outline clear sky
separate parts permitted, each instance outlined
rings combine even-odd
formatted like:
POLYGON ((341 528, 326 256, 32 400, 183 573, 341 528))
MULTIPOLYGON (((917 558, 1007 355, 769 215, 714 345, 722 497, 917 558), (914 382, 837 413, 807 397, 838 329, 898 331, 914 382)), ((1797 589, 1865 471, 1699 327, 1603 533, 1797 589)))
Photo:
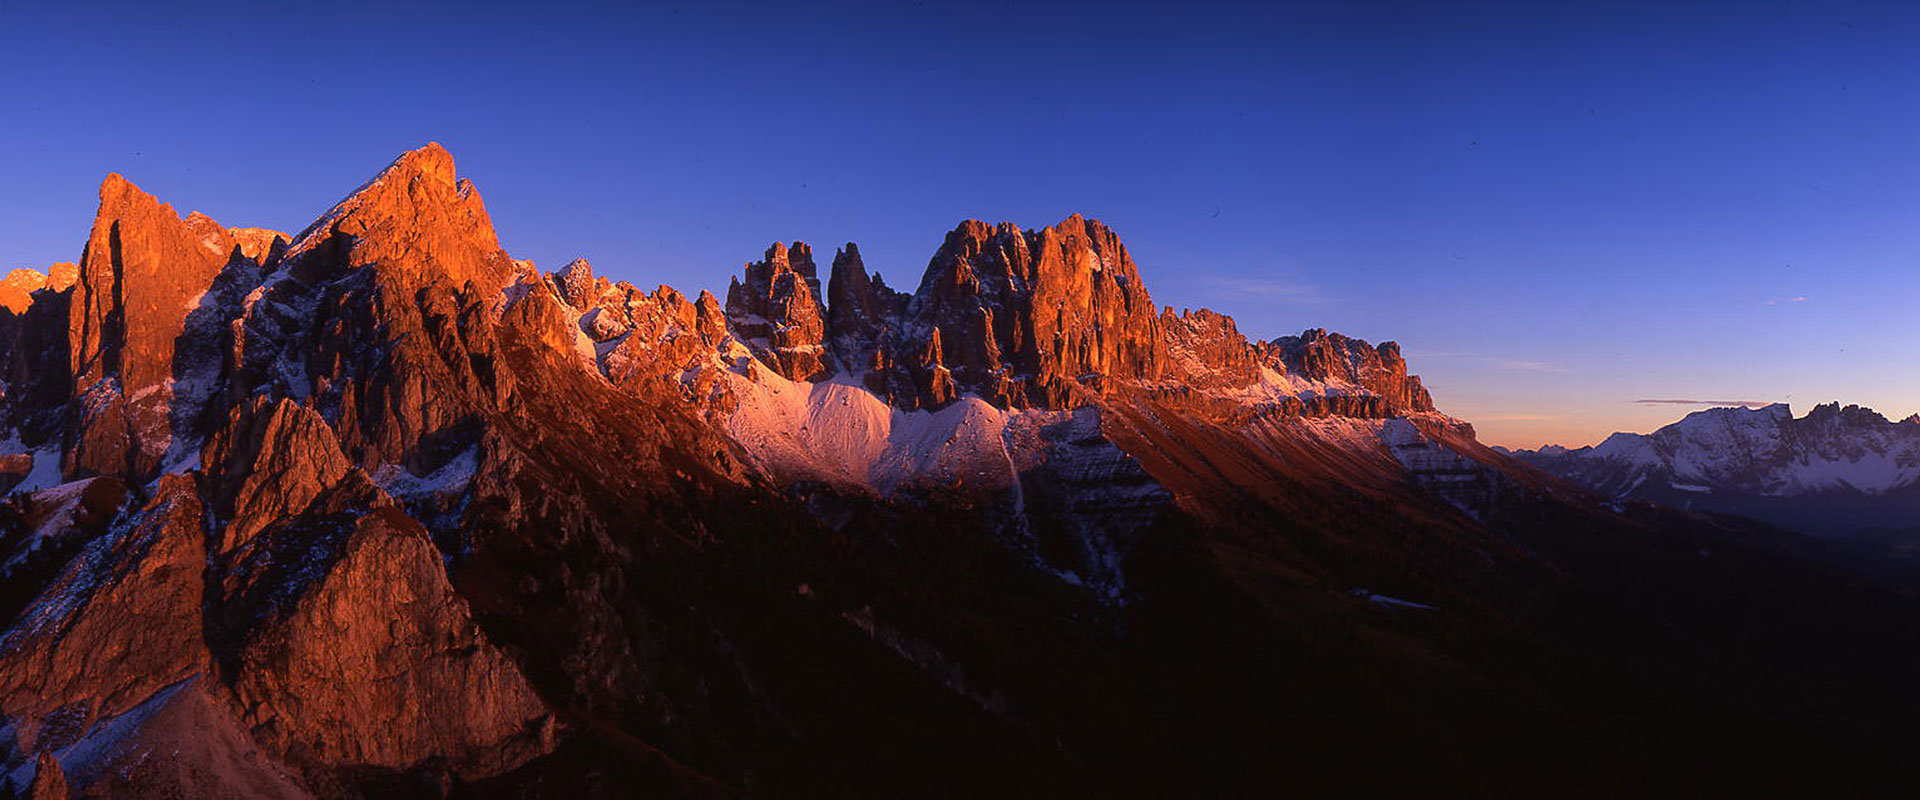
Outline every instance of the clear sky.
POLYGON ((309 3, 272 11, 242 3, 80 4, 0 0, 0 269, 78 258, 103 174, 117 170, 182 211, 201 210, 228 224, 298 229, 401 151, 437 139, 481 187, 508 250, 550 269, 579 254, 616 279, 712 290, 772 240, 859 241, 870 267, 910 289, 946 230, 968 216, 1039 227, 1079 210, 1118 229, 1162 305, 1217 308, 1262 339, 1320 325, 1362 338, 1398 340, 1444 410, 1472 421, 1493 444, 1592 443, 1614 430, 1650 430, 1692 409, 1643 399, 1862 403, 1897 418, 1920 410, 1920 12, 1896 3, 1342 3, 1222 5, 1198 2, 1072 7, 1023 2, 807 4, 807 11, 747 4, 509 6, 309 3))

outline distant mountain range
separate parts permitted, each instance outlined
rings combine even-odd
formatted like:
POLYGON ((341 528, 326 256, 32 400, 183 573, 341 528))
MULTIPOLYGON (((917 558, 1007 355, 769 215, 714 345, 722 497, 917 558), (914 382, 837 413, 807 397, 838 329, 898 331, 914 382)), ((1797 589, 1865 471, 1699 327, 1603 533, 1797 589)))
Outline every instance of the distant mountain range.
POLYGON ((1681 508, 1741 514, 1815 536, 1841 537, 1920 529, 1920 414, 1895 423, 1868 408, 1832 403, 1815 406, 1806 416, 1795 418, 1785 403, 1756 408, 1726 407, 1697 411, 1650 434, 1615 433, 1599 445, 1574 449, 1553 446, 1508 452, 1536 467, 1614 498, 1651 501, 1681 508))

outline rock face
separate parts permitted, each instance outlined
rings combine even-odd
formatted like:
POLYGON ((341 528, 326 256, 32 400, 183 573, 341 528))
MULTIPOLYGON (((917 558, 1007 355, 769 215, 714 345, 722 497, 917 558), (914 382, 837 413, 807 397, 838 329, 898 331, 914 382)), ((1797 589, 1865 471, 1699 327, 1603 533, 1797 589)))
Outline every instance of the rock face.
POLYGON ((4 279, 0 279, 0 306, 18 315, 25 312, 32 301, 31 297, 33 293, 50 287, 47 275, 31 268, 18 268, 9 272, 4 279))
MULTIPOLYGON (((1013 561, 987 568, 1001 580, 1066 590, 1097 617, 1137 596, 1124 556, 1179 509, 1151 464, 1106 438, 1108 404, 1173 402, 1167 381, 1186 381, 1222 404, 1255 389, 1273 395, 1270 411, 1307 403, 1270 379, 1291 369, 1279 346, 1249 343, 1224 316, 1159 314, 1125 248, 1106 226, 1076 216, 1035 232, 968 221, 946 237, 914 295, 890 290, 851 243, 836 251, 824 292, 810 246, 776 244, 719 298, 607 281, 581 258, 548 275, 502 252, 478 192, 436 144, 405 154, 294 237, 177 214, 121 177, 110 176, 80 265, 11 276, 0 315, 1 417, 25 449, 0 456, 19 497, 0 508, 9 630, 0 642, 0 707, 14 735, 6 761, 15 785, 109 796, 159 791, 214 796, 384 795, 400 784, 543 786, 523 772, 645 736, 675 749, 652 776, 619 785, 690 787, 712 775, 739 786, 782 764, 818 763, 836 732, 805 699, 854 691, 910 707, 950 690, 969 698, 952 730, 1004 729, 1005 698, 962 673, 954 655, 888 620, 920 605, 794 616, 792 586, 864 538, 820 540, 839 525, 1001 530, 1013 561), (936 676, 932 688, 872 683, 875 645, 936 676), (792 656, 856 665, 852 674, 783 672, 792 656), (792 486, 828 487, 818 505, 790 505, 792 486), (768 618, 797 621, 802 636, 763 627, 768 618), (175 754, 158 763, 135 758, 157 746, 175 754)), ((1405 367, 1383 347, 1373 362, 1321 358, 1313 380, 1403 410, 1378 396, 1405 367)), ((992 746, 998 733, 910 745, 905 763, 992 746)), ((909 729, 886 722, 862 736, 907 742, 909 729)), ((1023 626, 1016 611, 994 612, 990 626, 1023 626)))
MULTIPOLYGON (((946 367, 959 391, 974 392, 994 403, 1016 407, 1077 405, 1082 379, 1154 379, 1159 377, 1164 348, 1157 311, 1123 245, 1107 227, 1075 215, 1054 226, 1026 233, 1008 223, 995 227, 968 220, 950 233, 931 261, 901 325, 904 345, 924 361, 938 351, 939 361, 925 367, 946 367)), ((939 399, 927 393, 922 400, 938 405, 939 399)))
POLYGON ((442 275, 456 288, 471 282, 484 294, 502 290, 515 272, 511 260, 502 252, 484 203, 472 182, 458 177, 452 156, 435 142, 404 155, 294 238, 288 254, 306 275, 321 275, 332 269, 376 266, 417 276, 442 275))
POLYGON ((724 343, 731 341, 723 313, 716 298, 704 291, 695 302, 670 287, 661 286, 648 295, 627 282, 612 283, 593 276, 589 262, 578 258, 551 277, 560 299, 578 315, 577 322, 562 322, 555 331, 577 329, 584 339, 569 340, 566 345, 604 373, 609 381, 635 395, 651 399, 676 396, 703 406, 725 407, 728 393, 713 364, 724 343))
POLYGON ((216 517, 228 521, 214 550, 226 554, 247 543, 262 528, 278 519, 304 512, 315 499, 341 482, 352 468, 338 448, 333 431, 319 415, 283 397, 277 401, 258 396, 244 406, 236 408, 226 430, 209 444, 201 462, 219 479, 211 494, 216 517))
POLYGON ((271 527, 235 564, 229 599, 266 617, 240 648, 235 697, 247 711, 244 720, 267 747, 299 760, 406 768, 430 758, 444 759, 457 774, 483 776, 498 773, 550 748, 550 718, 515 666, 485 641, 447 581, 440 559, 420 524, 390 505, 347 520, 334 515, 271 527), (256 583, 276 578, 295 565, 318 572, 315 576, 289 575, 276 583, 297 593, 290 597, 261 596, 276 591, 256 583))
POLYGON ((968 221, 946 236, 915 293, 896 292, 868 268, 852 242, 835 252, 824 304, 810 246, 776 244, 730 286, 723 319, 706 297, 693 305, 665 286, 651 295, 595 278, 585 260, 573 261, 550 279, 563 302, 581 313, 578 326, 591 342, 595 361, 611 381, 636 390, 678 385, 684 398, 724 420, 740 403, 727 373, 748 374, 742 355, 788 381, 821 382, 843 375, 895 408, 937 410, 969 394, 1004 409, 1070 409, 1100 402, 1103 397, 1144 394, 1197 409, 1261 409, 1260 413, 1378 418, 1435 412, 1433 402, 1391 341, 1378 346, 1317 330, 1268 342, 1250 342, 1226 316, 1204 309, 1179 315, 1155 309, 1130 256, 1109 227, 1074 215, 1057 225, 1035 231, 968 221))
POLYGON ((100 189, 100 206, 77 273, 69 311, 69 372, 82 421, 66 449, 65 472, 72 477, 102 474, 144 479, 153 474, 173 440, 172 419, 176 348, 189 315, 223 269, 236 260, 248 260, 230 232, 202 214, 180 219, 173 211, 120 176, 110 174, 100 189))
POLYGON ((868 273, 857 246, 850 242, 835 253, 828 288, 829 329, 833 356, 850 371, 867 373, 869 389, 889 398, 897 393, 883 381, 885 377, 895 374, 897 363, 890 344, 895 340, 911 296, 888 288, 878 273, 868 273))
MULTIPOLYGON (((61 797, 117 798, 188 797, 239 800, 266 798, 293 800, 315 796, 294 777, 275 767, 240 727, 229 710, 207 689, 202 679, 194 678, 166 687, 137 707, 106 721, 64 749, 42 751, 32 773, 29 795, 43 787, 61 797)), ((10 773, 16 785, 24 783, 24 765, 10 773)))
POLYGON ((1298 336, 1278 338, 1271 343, 1278 357, 1292 374, 1314 381, 1337 381, 1363 388, 1382 398, 1389 413, 1400 414, 1434 411, 1434 403, 1418 377, 1408 375, 1406 363, 1396 342, 1384 342, 1376 346, 1317 328, 1307 330, 1298 336))
POLYGON ((456 175, 451 157, 436 144, 407 153, 297 237, 284 256, 286 276, 249 294, 241 313, 235 394, 269 393, 305 399, 337 430, 348 459, 371 471, 392 463, 429 472, 452 455, 454 432, 468 428, 512 390, 492 369, 497 358, 491 322, 517 269, 499 246, 477 189, 456 175))
POLYGON ((38 757, 34 778, 28 790, 27 797, 31 800, 66 800, 71 796, 65 773, 59 763, 50 750, 42 750, 38 757))
POLYGON ((763 260, 746 265, 744 281, 736 280, 730 284, 726 306, 727 321, 734 332, 753 349, 754 354, 780 374, 792 380, 818 380, 831 376, 833 369, 824 344, 826 340, 826 311, 809 245, 797 241, 791 247, 775 242, 767 251, 763 260))
POLYGON ((209 651, 203 643, 204 510, 189 476, 175 475, 162 478, 149 502, 85 545, 14 622, 0 648, 0 708, 17 723, 17 736, 28 752, 66 746, 95 721, 126 712, 166 686, 209 668, 209 651))
POLYGON ((1232 388, 1252 385, 1261 379, 1261 367, 1276 368, 1285 373, 1285 362, 1275 357, 1270 347, 1256 347, 1239 331, 1232 318, 1206 309, 1175 315, 1170 307, 1162 312, 1161 326, 1168 340, 1169 371, 1186 384, 1206 388, 1232 388))

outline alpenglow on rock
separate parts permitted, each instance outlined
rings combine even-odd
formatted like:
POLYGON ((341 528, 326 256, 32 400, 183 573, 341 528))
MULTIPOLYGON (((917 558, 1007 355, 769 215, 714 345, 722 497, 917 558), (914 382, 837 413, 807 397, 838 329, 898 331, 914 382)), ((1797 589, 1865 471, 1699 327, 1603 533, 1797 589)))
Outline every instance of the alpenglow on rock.
POLYGON ((403 154, 295 237, 184 216, 114 176, 77 269, 17 275, 0 316, 0 586, 0 783, 80 794, 303 797, 821 794, 875 780, 884 794, 910 794, 937 773, 963 794, 991 793, 1000 766, 1032 765, 1044 788, 1118 790, 1147 772, 1113 780, 1088 769, 1136 745, 1209 735, 1207 724, 1155 719, 1151 699, 1198 691, 1205 703, 1287 711, 1329 679, 1300 667, 1299 642, 1453 687, 1456 671, 1346 633, 1399 624, 1355 585, 1473 616, 1487 587, 1548 574, 1501 526, 1538 488, 1433 405, 1397 350, 1323 332, 1258 342, 1222 313, 1159 309, 1115 231, 1077 215, 1036 230, 966 221, 944 236, 911 294, 890 288, 852 242, 836 249, 824 289, 810 245, 774 244, 718 297, 611 280, 582 258, 547 272, 504 251, 478 191, 437 144, 403 154), (1193 675, 1140 667, 1193 662, 1193 675))

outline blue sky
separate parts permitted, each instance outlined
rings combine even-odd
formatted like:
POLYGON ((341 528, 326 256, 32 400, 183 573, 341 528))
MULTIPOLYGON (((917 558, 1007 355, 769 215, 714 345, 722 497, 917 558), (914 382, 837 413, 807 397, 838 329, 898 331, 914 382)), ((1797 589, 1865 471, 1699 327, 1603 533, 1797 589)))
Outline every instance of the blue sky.
POLYGON ((1077 211, 1106 220, 1124 236, 1159 303, 1224 310, 1260 338, 1321 326, 1369 339, 1398 339, 1445 411, 1469 419, 1494 444, 1593 443, 1614 430, 1650 430, 1690 409, 1640 399, 1858 402, 1899 418, 1920 408, 1920 14, 1898 4, 1774 2, 1714 4, 1407 3, 1046 5, 1022 2, 811 4, 803 11, 756 4, 478 6, 333 3, 265 10, 238 3, 109 4, 79 11, 48 2, 0 1, 0 269, 78 258, 103 174, 117 170, 181 210, 201 210, 228 224, 298 229, 402 150, 437 139, 481 186, 507 248, 548 268, 582 254, 615 279, 714 290, 772 240, 806 239, 822 250, 851 239, 893 285, 912 287, 943 233, 968 216, 1038 227, 1077 211))

